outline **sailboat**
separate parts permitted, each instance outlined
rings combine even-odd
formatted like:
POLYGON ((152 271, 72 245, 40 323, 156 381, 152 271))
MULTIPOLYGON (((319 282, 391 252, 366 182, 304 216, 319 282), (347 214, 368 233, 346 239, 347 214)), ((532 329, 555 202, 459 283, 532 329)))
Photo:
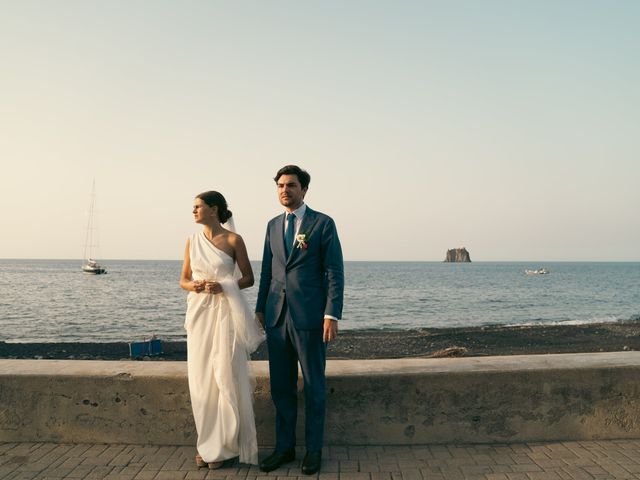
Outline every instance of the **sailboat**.
POLYGON ((94 223, 95 191, 95 181, 94 179, 92 187, 91 199, 89 213, 89 218, 86 232, 84 252, 83 256, 86 260, 86 263, 82 267, 82 272, 89 274, 103 274, 107 273, 106 269, 95 260, 95 250, 97 250, 97 235, 94 235, 95 230, 94 223))

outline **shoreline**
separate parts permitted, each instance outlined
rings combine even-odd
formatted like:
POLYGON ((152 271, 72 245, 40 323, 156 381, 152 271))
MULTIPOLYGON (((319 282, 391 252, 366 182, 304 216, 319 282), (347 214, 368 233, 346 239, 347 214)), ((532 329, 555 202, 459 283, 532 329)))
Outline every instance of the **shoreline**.
MULTIPOLYGON (((484 327, 428 328, 408 330, 347 330, 340 332, 338 338, 328 346, 327 359, 372 359, 419 358, 465 356, 471 357, 486 356, 567 353, 589 353, 640 350, 640 321, 571 325, 502 326, 484 327)), ((26 343, 12 343, 0 342, 0 359, 66 359, 89 360, 133 360, 129 355, 129 346, 127 342, 110 342, 106 343, 88 342, 26 343)), ((162 341, 163 355, 142 358, 154 361, 186 361, 186 341, 162 341)), ((263 343, 251 356, 253 360, 264 360, 268 359, 266 343, 263 343)))

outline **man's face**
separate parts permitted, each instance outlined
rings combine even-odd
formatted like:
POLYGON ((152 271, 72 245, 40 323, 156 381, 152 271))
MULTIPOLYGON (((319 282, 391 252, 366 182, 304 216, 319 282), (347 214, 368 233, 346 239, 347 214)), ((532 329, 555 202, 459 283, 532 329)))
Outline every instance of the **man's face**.
POLYGON ((280 203, 288 210, 291 211, 295 210, 302 205, 307 188, 302 188, 297 175, 284 174, 286 175, 281 175, 277 182, 277 190, 280 203))

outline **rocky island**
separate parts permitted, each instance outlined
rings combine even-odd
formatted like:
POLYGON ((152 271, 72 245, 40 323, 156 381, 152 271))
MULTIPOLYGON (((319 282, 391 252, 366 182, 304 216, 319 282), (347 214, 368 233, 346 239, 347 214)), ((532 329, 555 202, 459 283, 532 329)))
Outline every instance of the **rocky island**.
POLYGON ((469 253, 465 247, 460 248, 450 249, 447 252, 444 262, 471 262, 469 253))

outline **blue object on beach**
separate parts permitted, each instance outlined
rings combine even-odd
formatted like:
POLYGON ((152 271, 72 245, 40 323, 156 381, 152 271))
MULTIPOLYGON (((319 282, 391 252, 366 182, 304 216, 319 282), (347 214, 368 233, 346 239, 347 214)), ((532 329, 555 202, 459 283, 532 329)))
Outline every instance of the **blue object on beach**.
POLYGON ((151 338, 140 342, 135 342, 129 343, 130 356, 134 358, 138 358, 146 356, 155 356, 159 355, 163 353, 162 348, 161 340, 156 338, 151 338))

